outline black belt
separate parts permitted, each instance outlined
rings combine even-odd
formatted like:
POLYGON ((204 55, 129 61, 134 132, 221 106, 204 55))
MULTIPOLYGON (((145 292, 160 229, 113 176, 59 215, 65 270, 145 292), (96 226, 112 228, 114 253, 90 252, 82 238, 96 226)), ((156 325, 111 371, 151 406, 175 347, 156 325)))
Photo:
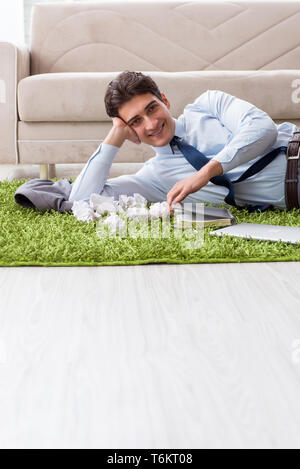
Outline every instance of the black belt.
POLYGON ((285 182, 285 193, 287 209, 290 210, 294 208, 299 209, 298 190, 298 178, 300 162, 300 127, 297 127, 289 143, 287 151, 287 166, 285 182))

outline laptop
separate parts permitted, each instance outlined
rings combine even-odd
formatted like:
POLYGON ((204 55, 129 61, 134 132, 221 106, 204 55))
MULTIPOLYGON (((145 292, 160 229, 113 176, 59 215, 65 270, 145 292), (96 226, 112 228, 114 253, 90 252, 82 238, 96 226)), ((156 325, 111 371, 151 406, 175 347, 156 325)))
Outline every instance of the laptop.
POLYGON ((213 231, 208 233, 212 236, 222 236, 227 235, 241 238, 271 241, 275 242, 279 241, 296 244, 300 242, 300 227, 296 227, 273 225, 262 224, 242 223, 238 223, 227 227, 213 231))

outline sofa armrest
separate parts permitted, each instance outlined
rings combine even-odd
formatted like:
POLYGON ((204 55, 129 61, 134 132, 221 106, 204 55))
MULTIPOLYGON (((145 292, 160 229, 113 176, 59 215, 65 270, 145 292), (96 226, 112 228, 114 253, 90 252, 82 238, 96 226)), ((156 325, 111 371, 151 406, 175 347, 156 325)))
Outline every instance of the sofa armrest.
POLYGON ((17 125, 18 121, 17 98, 17 87, 20 80, 30 75, 30 53, 27 45, 18 45, 0 41, 0 164, 19 164, 17 141, 17 125))

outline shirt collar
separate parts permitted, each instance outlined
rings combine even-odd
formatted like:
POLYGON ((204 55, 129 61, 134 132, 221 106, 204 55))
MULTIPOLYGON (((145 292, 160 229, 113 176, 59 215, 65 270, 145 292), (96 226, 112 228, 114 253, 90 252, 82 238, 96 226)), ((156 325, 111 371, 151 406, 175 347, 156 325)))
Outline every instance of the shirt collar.
MULTIPOLYGON (((179 137, 184 137, 185 133, 184 124, 177 119, 173 117, 173 121, 175 122, 175 135, 179 137)), ((166 154, 173 153, 171 148, 170 144, 167 144, 167 145, 159 147, 151 146, 151 147, 156 153, 157 154, 166 154)))

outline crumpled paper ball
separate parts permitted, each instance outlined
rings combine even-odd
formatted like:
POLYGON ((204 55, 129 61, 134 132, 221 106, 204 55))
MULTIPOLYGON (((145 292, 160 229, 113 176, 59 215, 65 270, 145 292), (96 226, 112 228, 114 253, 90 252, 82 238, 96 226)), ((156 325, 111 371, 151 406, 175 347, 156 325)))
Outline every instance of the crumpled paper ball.
POLYGON ((168 216, 170 212, 168 202, 164 201, 166 202, 158 202, 150 205, 150 209, 149 210, 150 214, 150 218, 153 219, 160 218, 164 218, 168 216))
POLYGON ((120 218, 116 213, 112 213, 110 216, 105 219, 103 223, 108 226, 110 227, 113 232, 119 231, 125 228, 126 224, 125 221, 120 218))
POLYGON ((119 201, 114 200, 114 197, 101 196, 101 195, 95 193, 90 196, 90 204, 91 206, 98 214, 103 215, 106 211, 111 212, 124 213, 125 211, 119 201))
POLYGON ((176 202, 178 203, 173 203, 171 206, 171 207, 174 211, 174 213, 181 213, 184 208, 184 206, 182 202, 176 202))
MULTIPOLYGON (((147 207, 148 200, 140 194, 135 192, 133 196, 121 195, 119 197, 119 201, 114 200, 114 197, 103 196, 99 194, 93 193, 90 197, 89 204, 84 201, 75 201, 72 208, 73 213, 78 220, 88 222, 92 220, 95 221, 99 220, 108 212, 109 215, 107 224, 113 226, 120 218, 112 217, 110 216, 124 213, 128 219, 138 218, 141 220, 145 220, 157 218, 165 218, 169 213, 169 206, 167 202, 159 202, 151 204, 149 210, 147 207)), ((180 203, 175 205, 180 207, 180 203)))
POLYGON ((109 202, 113 203, 114 201, 114 197, 110 197, 99 195, 101 194, 93 193, 90 197, 90 204, 92 208, 96 208, 97 206, 98 205, 104 203, 109 203, 109 202))
POLYGON ((136 193, 135 192, 133 196, 121 195, 119 197, 119 202, 123 209, 126 209, 130 207, 146 207, 147 203, 147 200, 140 194, 136 193))
POLYGON ((95 216, 93 208, 90 207, 89 203, 86 202, 81 200, 82 201, 74 201, 72 208, 72 211, 75 217, 80 221, 88 222, 93 221, 95 220, 95 216))
POLYGON ((126 212, 127 217, 130 219, 138 218, 141 220, 148 220, 149 216, 149 211, 147 207, 129 207, 126 212))
POLYGON ((90 196, 90 206, 94 209, 95 215, 98 219, 107 212, 110 213, 124 213, 125 211, 121 206, 119 201, 114 200, 114 197, 110 197, 102 196, 98 194, 95 193, 90 196))
POLYGON ((98 194, 92 194, 90 197, 90 204, 91 208, 97 213, 95 214, 102 215, 106 212, 114 212, 118 211, 114 203, 114 199, 115 198, 111 197, 102 196, 98 194))
POLYGON ((126 211, 127 210, 123 208, 119 201, 114 201, 114 203, 116 210, 117 213, 125 213, 126 211))
POLYGON ((117 209, 114 203, 108 202, 104 202, 102 203, 97 205, 96 208, 96 212, 101 215, 102 215, 107 212, 111 213, 112 212, 116 212, 117 210, 117 209))

